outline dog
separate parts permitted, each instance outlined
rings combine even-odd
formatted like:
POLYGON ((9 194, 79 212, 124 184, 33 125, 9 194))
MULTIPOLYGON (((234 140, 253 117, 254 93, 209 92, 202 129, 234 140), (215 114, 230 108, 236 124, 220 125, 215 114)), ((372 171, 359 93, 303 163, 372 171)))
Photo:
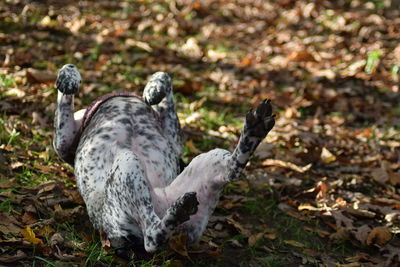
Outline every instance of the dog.
POLYGON ((55 133, 53 144, 56 152, 63 160, 73 165, 78 189, 84 200, 90 220, 94 227, 106 234, 113 248, 124 257, 130 257, 131 253, 152 253, 162 248, 172 234, 182 230, 186 235, 188 244, 192 244, 199 240, 217 203, 225 184, 237 180, 258 145, 273 127, 275 123, 270 100, 264 100, 256 108, 247 113, 243 130, 237 145, 233 153, 223 149, 215 149, 197 156, 181 172, 180 161, 184 146, 173 97, 171 79, 166 73, 158 72, 153 75, 145 87, 142 97, 128 93, 112 94, 97 100, 87 109, 74 112, 74 97, 78 92, 81 82, 81 76, 77 68, 71 64, 66 64, 59 71, 56 84, 58 90, 55 120, 55 133))

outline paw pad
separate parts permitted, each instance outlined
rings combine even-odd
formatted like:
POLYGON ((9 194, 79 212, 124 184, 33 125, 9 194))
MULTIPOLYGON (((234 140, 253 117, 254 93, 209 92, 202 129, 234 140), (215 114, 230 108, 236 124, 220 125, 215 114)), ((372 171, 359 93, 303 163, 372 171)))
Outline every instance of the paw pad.
POLYGON ((144 90, 143 96, 146 102, 151 105, 155 105, 161 102, 161 100, 168 94, 171 89, 171 79, 168 74, 167 74, 163 72, 158 72, 154 74, 153 75, 150 80, 147 84, 144 90))
POLYGON ((60 70, 57 77, 56 86, 58 90, 64 94, 70 95, 71 94, 75 94, 77 93, 82 79, 80 74, 78 70, 74 65, 70 64, 65 64, 60 70))
POLYGON ((268 132, 272 129, 275 123, 275 115, 272 115, 272 107, 269 99, 264 99, 266 100, 261 101, 259 105, 256 107, 255 111, 251 110, 246 114, 246 119, 244 131, 251 136, 259 137, 264 138, 268 132))
POLYGON ((199 203, 196 196, 196 192, 188 192, 190 193, 186 193, 177 200, 174 204, 176 205, 175 208, 176 215, 179 221, 184 222, 190 219, 190 215, 194 215, 197 212, 199 203))

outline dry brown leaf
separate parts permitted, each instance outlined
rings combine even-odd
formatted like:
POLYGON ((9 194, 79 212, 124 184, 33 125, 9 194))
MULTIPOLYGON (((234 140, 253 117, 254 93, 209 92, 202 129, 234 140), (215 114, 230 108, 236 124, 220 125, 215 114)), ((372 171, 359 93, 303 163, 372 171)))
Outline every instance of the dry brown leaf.
POLYGON ((182 267, 184 266, 182 262, 183 261, 178 260, 174 259, 176 260, 169 260, 165 262, 165 266, 172 267, 182 267))
POLYGON ((368 236, 371 231, 371 228, 367 225, 365 224, 360 227, 359 226, 354 234, 357 240, 361 242, 361 244, 366 244, 366 241, 368 236))
POLYGON ((332 210, 331 212, 336 222, 337 229, 343 226, 344 226, 349 229, 352 229, 353 227, 353 220, 343 215, 341 211, 332 210))
POLYGON ((251 235, 249 236, 248 241, 249 246, 252 247, 256 244, 257 241, 261 239, 264 235, 264 233, 256 233, 258 234, 251 235))
POLYGON ((325 211, 326 209, 325 207, 319 208, 315 207, 308 203, 303 203, 298 206, 298 210, 300 211, 304 210, 317 211, 325 211))
POLYGON ((302 173, 303 173, 307 171, 311 168, 312 164, 309 164, 305 166, 298 166, 295 164, 290 162, 286 162, 281 160, 273 159, 265 159, 261 164, 261 166, 276 166, 290 169, 297 172, 302 173))
POLYGON ((229 210, 235 208, 236 208, 244 206, 240 203, 234 203, 231 201, 228 200, 224 201, 218 205, 222 205, 225 209, 229 210))
POLYGON ((187 245, 187 236, 182 232, 179 233, 179 234, 170 238, 168 242, 170 248, 174 251, 180 255, 190 259, 188 252, 187 245))
POLYGON ((21 250, 17 250, 16 254, 12 255, 8 254, 2 254, 0 257, 0 262, 3 263, 11 263, 19 261, 27 257, 27 255, 21 250))
POLYGON ((0 219, 1 217, 0 224, 0 232, 7 234, 11 233, 14 234, 20 233, 21 229, 23 229, 23 225, 15 218, 13 216, 9 215, 6 213, 0 212, 0 219))
POLYGON ((350 237, 350 231, 346 228, 338 228, 337 232, 331 234, 329 238, 334 242, 339 241, 348 240, 350 237))
POLYGON ((34 167, 39 170, 46 173, 50 173, 51 174, 55 172, 56 171, 52 168, 51 167, 39 164, 36 164, 34 167))
POLYGON ((184 84, 183 86, 179 87, 176 88, 176 91, 181 93, 185 95, 191 95, 202 90, 203 86, 201 82, 187 80, 184 84))
POLYGON ((389 183, 393 186, 395 186, 400 185, 400 172, 396 172, 396 173, 390 170, 389 173, 389 183))
POLYGON ((278 203, 278 208, 284 212, 286 214, 292 217, 296 218, 300 220, 305 221, 307 218, 298 212, 298 211, 287 204, 285 203, 280 203, 279 205, 278 203))
POLYGON ((389 178, 388 174, 386 170, 380 167, 381 168, 377 168, 373 170, 372 170, 371 174, 373 179, 380 184, 384 185, 388 182, 389 178))
POLYGON ((185 145, 190 149, 188 150, 192 153, 196 153, 194 154, 200 153, 200 150, 196 148, 194 144, 192 139, 191 139, 187 141, 186 141, 185 145))
POLYGON ((239 186, 239 187, 244 193, 248 193, 250 191, 248 182, 243 180, 237 180, 239 181, 235 181, 234 184, 239 186))
POLYGON ((371 211, 360 209, 355 209, 348 207, 343 207, 342 210, 349 214, 350 214, 356 217, 363 218, 374 218, 376 215, 376 213, 371 211))
POLYGON ((12 88, 10 89, 6 91, 5 91, 4 95, 7 96, 15 96, 19 98, 21 98, 25 96, 26 94, 27 93, 23 90, 19 88, 12 88))
POLYGON ((325 164, 328 164, 336 160, 336 156, 331 153, 327 148, 323 147, 321 153, 321 158, 325 164))
POLYGON ((375 227, 369 234, 366 241, 367 245, 376 244, 380 246, 382 246, 388 242, 392 238, 392 234, 387 228, 383 227, 375 227))
POLYGON ((24 212, 24 215, 22 217, 22 222, 25 224, 31 224, 37 221, 37 217, 35 213, 29 212, 24 212))
POLYGON ((29 83, 40 83, 53 84, 56 80, 57 78, 57 74, 55 72, 47 70, 38 70, 30 68, 26 70, 26 76, 29 83))
POLYGON ((44 225, 36 231, 36 234, 39 236, 44 236, 42 237, 48 236, 56 231, 50 226, 48 225, 44 225))
POLYGON ((267 233, 263 235, 264 237, 264 238, 268 239, 273 240, 277 238, 277 234, 275 233, 267 233))
POLYGON ((238 222, 232 218, 227 218, 226 220, 228 224, 232 225, 239 233, 244 235, 248 237, 249 235, 250 237, 250 231, 246 229, 238 222))
POLYGON ((292 246, 302 248, 306 246, 304 244, 294 240, 284 240, 284 243, 292 246))
POLYGON ((400 259, 400 249, 397 245, 396 247, 389 244, 387 244, 384 248, 384 250, 388 251, 390 253, 383 255, 388 258, 389 264, 391 260, 392 261, 395 262, 395 259, 394 259, 397 255, 397 261, 399 261, 400 259))
POLYGON ((125 44, 128 46, 133 47, 137 47, 146 51, 150 53, 153 51, 153 48, 147 43, 140 41, 129 38, 128 40, 127 38, 125 44))
POLYGON ((306 50, 302 50, 300 51, 294 51, 290 53, 287 55, 287 59, 290 61, 297 62, 309 61, 316 62, 316 60, 314 56, 309 52, 306 50))

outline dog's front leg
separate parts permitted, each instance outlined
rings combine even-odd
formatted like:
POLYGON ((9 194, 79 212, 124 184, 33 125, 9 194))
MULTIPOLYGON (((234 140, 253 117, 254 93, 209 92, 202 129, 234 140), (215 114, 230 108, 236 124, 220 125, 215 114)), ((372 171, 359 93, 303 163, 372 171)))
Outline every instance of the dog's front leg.
POLYGON ((55 134, 53 144, 55 150, 62 159, 71 164, 73 164, 74 158, 74 148, 71 148, 75 140, 75 137, 81 125, 85 110, 80 110, 74 114, 74 96, 78 91, 81 81, 81 77, 76 67, 71 64, 66 64, 59 72, 56 83, 58 91, 57 102, 57 106, 54 125, 55 129, 55 134))

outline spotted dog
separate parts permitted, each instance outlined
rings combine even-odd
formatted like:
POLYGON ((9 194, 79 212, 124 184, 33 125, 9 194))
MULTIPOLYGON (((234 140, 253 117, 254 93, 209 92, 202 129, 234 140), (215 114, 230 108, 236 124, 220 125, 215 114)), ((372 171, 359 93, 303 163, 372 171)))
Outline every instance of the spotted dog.
POLYGON ((185 231, 189 245, 199 240, 215 207, 225 184, 238 179, 241 172, 258 145, 273 127, 275 122, 270 101, 262 101, 255 110, 247 113, 244 127, 237 146, 233 153, 222 149, 216 149, 197 155, 181 173, 180 160, 184 148, 174 102, 170 77, 162 72, 155 73, 145 87, 142 97, 127 94, 115 95, 93 103, 87 110, 81 110, 74 113, 74 94, 77 94, 82 79, 75 65, 67 64, 59 71, 56 83, 58 93, 55 126, 54 147, 60 157, 74 166, 78 190, 84 199, 90 219, 95 228, 104 231, 111 243, 112 247, 120 248, 119 252, 126 256, 126 249, 151 253, 162 247, 173 233, 179 230, 185 231))

